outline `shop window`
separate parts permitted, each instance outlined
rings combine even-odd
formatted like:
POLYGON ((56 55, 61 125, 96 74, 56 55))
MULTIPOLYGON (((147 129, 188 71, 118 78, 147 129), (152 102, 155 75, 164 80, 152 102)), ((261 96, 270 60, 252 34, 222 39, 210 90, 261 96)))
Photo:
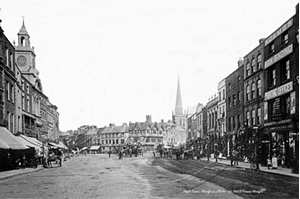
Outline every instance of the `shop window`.
POLYGON ((291 102, 290 95, 285 95, 287 96, 283 96, 282 99, 281 107, 283 118, 283 119, 287 118, 285 117, 290 114, 291 106, 291 102))

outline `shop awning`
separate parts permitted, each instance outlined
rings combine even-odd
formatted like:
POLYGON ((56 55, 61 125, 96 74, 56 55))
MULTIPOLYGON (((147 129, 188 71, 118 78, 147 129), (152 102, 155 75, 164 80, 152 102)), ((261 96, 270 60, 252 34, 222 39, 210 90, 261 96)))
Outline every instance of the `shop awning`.
POLYGON ((60 148, 64 149, 68 149, 68 147, 63 144, 63 143, 59 141, 58 146, 59 144, 60 148))
POLYGON ((48 142, 49 145, 55 148, 60 148, 62 147, 57 144, 52 142, 48 142))
POLYGON ((101 147, 97 145, 93 145, 95 146, 91 146, 90 149, 91 150, 97 150, 101 147))
POLYGON ((9 149, 10 148, 5 142, 0 139, 0 149, 9 149))
POLYGON ((40 150, 41 150, 41 147, 33 144, 29 142, 20 136, 16 136, 15 138, 21 143, 26 146, 29 147, 34 148, 40 150))
POLYGON ((79 150, 81 151, 88 149, 86 148, 88 147, 84 147, 79 150))
POLYGON ((22 150, 27 149, 29 148, 25 145, 19 142, 14 135, 5 128, 4 127, 0 127, 0 141, 1 139, 0 147, 4 149, 7 149, 7 145, 10 149, 17 150, 22 150))
POLYGON ((35 138, 33 137, 29 137, 24 135, 20 135, 20 137, 21 137, 32 144, 36 145, 37 146, 42 147, 43 146, 42 143, 43 142, 41 142, 35 138))

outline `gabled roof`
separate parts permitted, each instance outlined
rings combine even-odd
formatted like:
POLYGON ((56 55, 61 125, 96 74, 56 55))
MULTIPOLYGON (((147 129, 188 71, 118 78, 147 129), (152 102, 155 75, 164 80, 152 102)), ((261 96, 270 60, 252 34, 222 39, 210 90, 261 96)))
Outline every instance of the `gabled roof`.
POLYGON ((93 135, 97 134, 97 128, 90 128, 92 129, 88 129, 88 132, 87 130, 86 135, 93 135))
POLYGON ((106 133, 123 133, 128 131, 128 127, 127 125, 123 125, 121 126, 116 126, 108 127, 104 127, 101 133, 103 134, 106 133))
POLYGON ((151 128, 151 123, 149 122, 141 122, 140 125, 140 129, 141 131, 145 131, 147 128, 147 127, 151 128))
POLYGON ((102 128, 97 128, 97 134, 100 135, 103 131, 105 128, 106 127, 100 127, 102 128))

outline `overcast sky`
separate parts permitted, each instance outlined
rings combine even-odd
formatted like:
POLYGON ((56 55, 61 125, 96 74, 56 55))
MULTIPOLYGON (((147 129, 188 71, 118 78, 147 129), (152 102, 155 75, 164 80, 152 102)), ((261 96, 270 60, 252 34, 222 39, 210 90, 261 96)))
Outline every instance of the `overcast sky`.
POLYGON ((147 115, 152 115, 152 121, 169 120, 175 107, 177 81, 179 76, 184 109, 199 103, 207 104, 208 98, 217 93, 217 84, 236 69, 239 57, 243 57, 258 45, 258 40, 268 36, 291 17, 295 14, 295 7, 298 1, 292 0, 250 0, 246 1, 236 0, 169 0, 94 0, 84 1, 74 0, 28 1, 10 1, 1 1, 0 8, 0 16, 5 35, 12 42, 17 40, 17 36, 22 24, 22 15, 25 19, 25 25, 30 36, 31 46, 35 46, 36 60, 36 66, 39 71, 44 93, 49 97, 51 103, 57 105, 60 116, 60 130, 76 129, 82 125, 96 125, 100 127, 114 123, 121 126, 124 122, 140 122, 145 121, 147 115))

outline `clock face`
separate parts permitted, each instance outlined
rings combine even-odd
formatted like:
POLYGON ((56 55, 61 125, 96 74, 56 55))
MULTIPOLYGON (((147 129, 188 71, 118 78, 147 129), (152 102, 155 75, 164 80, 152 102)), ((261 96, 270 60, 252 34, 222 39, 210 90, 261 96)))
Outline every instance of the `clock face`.
POLYGON ((25 56, 21 55, 19 57, 18 55, 17 61, 20 66, 25 66, 25 65, 27 62, 27 60, 25 56))

